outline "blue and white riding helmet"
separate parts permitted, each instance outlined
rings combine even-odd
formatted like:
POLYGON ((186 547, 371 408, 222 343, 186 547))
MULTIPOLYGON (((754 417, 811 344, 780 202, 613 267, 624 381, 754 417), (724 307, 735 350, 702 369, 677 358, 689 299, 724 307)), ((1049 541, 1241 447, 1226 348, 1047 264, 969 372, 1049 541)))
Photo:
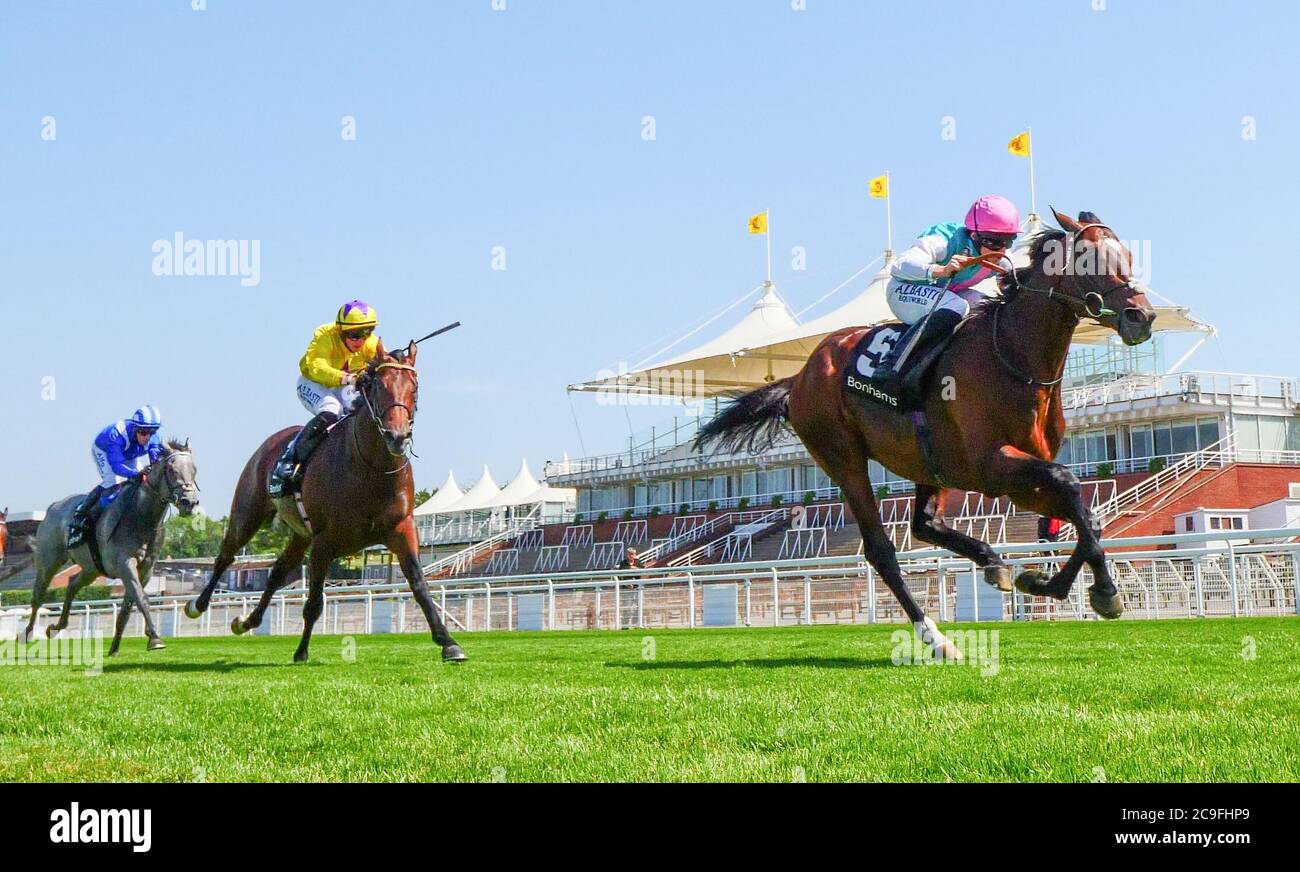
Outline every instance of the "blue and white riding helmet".
POLYGON ((136 410, 130 420, 134 429, 141 429, 150 431, 159 429, 162 425, 162 417, 160 412, 155 406, 147 405, 136 410))

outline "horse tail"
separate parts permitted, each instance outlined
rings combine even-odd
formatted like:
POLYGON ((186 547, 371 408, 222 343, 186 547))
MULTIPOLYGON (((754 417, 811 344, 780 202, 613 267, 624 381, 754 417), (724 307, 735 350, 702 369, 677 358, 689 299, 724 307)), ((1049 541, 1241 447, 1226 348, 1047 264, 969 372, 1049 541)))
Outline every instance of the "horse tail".
POLYGON ((693 442, 693 450, 700 451, 712 444, 730 453, 739 453, 742 448, 754 453, 772 447, 787 425, 789 398, 794 382, 793 376, 776 381, 737 397, 719 414, 702 427, 693 442))

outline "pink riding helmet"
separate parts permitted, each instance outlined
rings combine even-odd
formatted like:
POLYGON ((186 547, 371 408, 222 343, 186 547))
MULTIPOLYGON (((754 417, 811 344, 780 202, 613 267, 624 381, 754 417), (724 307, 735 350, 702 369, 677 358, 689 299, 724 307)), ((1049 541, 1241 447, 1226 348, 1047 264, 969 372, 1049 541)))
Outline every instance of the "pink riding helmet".
POLYGON ((1018 234, 1020 227, 1020 217, 1017 207, 1007 198, 997 195, 986 195, 975 201, 966 214, 964 224, 967 229, 973 232, 981 231, 990 233, 1009 234, 1018 234))

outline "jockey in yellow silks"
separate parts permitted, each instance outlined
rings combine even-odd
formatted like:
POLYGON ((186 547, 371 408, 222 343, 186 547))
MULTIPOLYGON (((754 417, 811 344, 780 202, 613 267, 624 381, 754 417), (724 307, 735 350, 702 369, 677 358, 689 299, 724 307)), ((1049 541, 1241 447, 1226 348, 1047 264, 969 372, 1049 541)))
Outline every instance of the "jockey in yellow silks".
POLYGON ((358 397, 355 385, 358 376, 378 354, 379 338, 374 332, 378 325, 377 312, 359 299, 343 304, 334 321, 317 328, 299 365, 300 375, 297 385, 297 394, 304 407, 314 416, 295 439, 289 443, 272 473, 269 488, 272 496, 284 495, 286 486, 295 490, 300 485, 307 460, 331 427, 345 413, 351 410, 358 397))

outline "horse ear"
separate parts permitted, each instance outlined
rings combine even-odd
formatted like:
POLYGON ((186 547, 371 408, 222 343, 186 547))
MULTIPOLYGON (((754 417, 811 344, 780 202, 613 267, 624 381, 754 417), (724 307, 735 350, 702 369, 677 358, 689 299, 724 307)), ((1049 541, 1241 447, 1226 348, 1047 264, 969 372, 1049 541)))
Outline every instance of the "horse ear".
POLYGON ((377 357, 383 359, 381 358, 386 358, 388 354, 385 348, 382 338, 379 338, 377 346, 377 357))
POLYGON ((405 362, 410 365, 414 365, 418 351, 418 345, 412 340, 405 351, 405 362))
POLYGON ((1081 225, 1072 218, 1055 209, 1055 207, 1051 207, 1053 214, 1061 228, 1067 231, 1074 232, 1078 230, 1081 225))

